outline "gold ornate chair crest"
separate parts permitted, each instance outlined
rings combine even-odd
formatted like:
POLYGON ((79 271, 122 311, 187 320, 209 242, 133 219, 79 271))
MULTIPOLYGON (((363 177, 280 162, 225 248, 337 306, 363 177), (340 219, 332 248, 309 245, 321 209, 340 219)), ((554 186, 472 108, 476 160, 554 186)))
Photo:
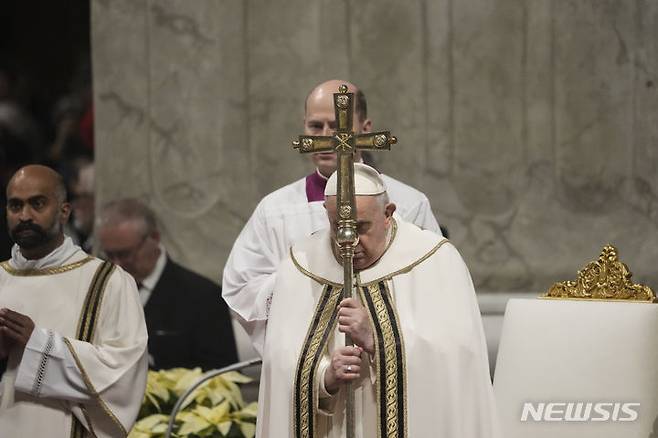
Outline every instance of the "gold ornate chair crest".
POLYGON ((626 265, 618 259, 618 250, 608 243, 603 249, 598 259, 587 264, 582 270, 578 271, 577 279, 573 281, 569 280, 553 284, 541 298, 556 299, 619 300, 647 302, 653 303, 657 302, 656 295, 652 289, 646 285, 636 284, 631 281, 632 274, 626 265))

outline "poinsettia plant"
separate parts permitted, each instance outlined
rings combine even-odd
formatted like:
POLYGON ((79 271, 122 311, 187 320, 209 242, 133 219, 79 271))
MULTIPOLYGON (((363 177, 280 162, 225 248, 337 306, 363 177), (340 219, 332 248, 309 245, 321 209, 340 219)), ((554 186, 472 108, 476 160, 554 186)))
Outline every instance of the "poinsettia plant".
MULTIPOLYGON (((182 407, 175 420, 172 436, 180 438, 253 438, 255 434, 257 403, 245 404, 239 385, 253 380, 237 372, 228 372, 215 377, 205 382, 183 402, 182 407)), ((127 438, 159 438, 164 437, 173 407, 181 396, 203 375, 200 368, 191 369, 177 368, 169 370, 149 371, 145 396, 137 421, 127 438)))

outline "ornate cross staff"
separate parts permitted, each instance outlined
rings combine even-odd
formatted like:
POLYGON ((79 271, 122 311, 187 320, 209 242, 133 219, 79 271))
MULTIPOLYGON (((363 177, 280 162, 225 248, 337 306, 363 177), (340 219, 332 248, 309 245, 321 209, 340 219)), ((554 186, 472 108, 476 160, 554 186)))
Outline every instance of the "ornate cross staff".
MULTIPOLYGON (((338 93, 334 93, 334 105, 337 128, 333 136, 313 136, 301 135, 297 141, 293 141, 293 148, 298 149, 300 153, 310 153, 336 151, 338 163, 337 209, 339 218, 336 239, 340 249, 344 271, 343 296, 347 298, 353 297, 353 261, 354 249, 358 243, 358 235, 356 229, 356 213, 354 179, 354 153, 358 150, 390 150, 391 145, 396 143, 397 139, 390 135, 390 131, 381 131, 372 133, 358 134, 352 131, 354 112, 354 93, 348 93, 348 85, 340 85, 338 93)), ((355 429, 354 408, 354 393, 350 383, 347 389, 346 412, 347 438, 353 438, 355 429)), ((346 345, 352 346, 353 342, 350 337, 346 335, 346 345)))

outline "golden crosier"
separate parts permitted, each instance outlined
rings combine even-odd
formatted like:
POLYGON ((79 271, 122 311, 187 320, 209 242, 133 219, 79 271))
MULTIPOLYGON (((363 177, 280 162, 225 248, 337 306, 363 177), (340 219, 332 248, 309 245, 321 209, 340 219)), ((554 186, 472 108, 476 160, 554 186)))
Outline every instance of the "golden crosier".
MULTIPOLYGON (((331 136, 311 136, 301 135, 291 144, 301 153, 336 152, 338 164, 337 171, 337 204, 340 217, 336 234, 336 241, 339 245, 344 270, 343 281, 344 298, 349 298, 353 296, 353 268, 352 264, 355 247, 358 241, 358 234, 356 228, 356 210, 354 180, 354 153, 361 150, 389 150, 398 140, 387 131, 357 133, 353 132, 354 102, 354 93, 349 93, 347 85, 342 83, 339 88, 338 93, 334 93, 334 109, 337 127, 335 133, 331 136)), ((350 384, 346 386, 346 438, 355 438, 354 393, 350 384)), ((346 335, 345 341, 347 345, 353 345, 350 336, 346 335)))

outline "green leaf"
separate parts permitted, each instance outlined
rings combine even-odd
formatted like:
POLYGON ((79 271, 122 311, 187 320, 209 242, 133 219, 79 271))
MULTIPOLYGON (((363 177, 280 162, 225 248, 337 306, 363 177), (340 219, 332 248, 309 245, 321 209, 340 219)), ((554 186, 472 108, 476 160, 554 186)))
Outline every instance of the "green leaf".
POLYGON ((257 402, 253 402, 248 405, 236 413, 236 415, 238 415, 242 418, 248 417, 255 418, 257 415, 258 410, 258 406, 257 402))
POLYGON ((230 395, 229 396, 232 400, 233 403, 236 408, 241 408, 244 404, 242 397, 241 391, 238 385, 230 381, 225 381, 224 384, 228 390, 230 395))
POLYGON ((188 416, 187 420, 183 423, 178 431, 178 435, 182 436, 200 432, 205 429, 212 425, 203 418, 196 415, 193 416, 189 417, 188 416))
POLYGON ((199 405, 195 407, 193 412, 199 416, 210 422, 211 422, 212 412, 213 411, 209 408, 201 405, 199 405))
POLYGON ((180 372, 177 379, 173 389, 176 394, 180 396, 190 387, 199 380, 202 374, 201 368, 196 368, 192 370, 184 370, 187 372, 180 372))
MULTIPOLYGON (((205 382, 183 403, 182 408, 176 418, 176 431, 173 436, 180 438, 231 437, 254 438, 257 409, 257 403, 252 403, 245 406, 239 384, 251 382, 253 380, 237 372, 229 372, 205 382)), ((202 371, 198 368, 192 369, 176 368, 171 370, 149 371, 147 386, 140 413, 141 418, 130 432, 129 438, 162 438, 166 430, 171 410, 182 394, 201 377, 202 371)))
POLYGON ((139 421, 135 424, 135 428, 140 431, 147 432, 151 432, 154 427, 161 423, 168 423, 169 417, 165 415, 159 414, 154 414, 156 415, 151 415, 139 421))
POLYGON ((215 407, 211 409, 209 418, 207 419, 214 424, 217 424, 229 417, 228 416, 230 406, 228 402, 224 401, 215 407))
POLYGON ((219 391, 215 390, 208 392, 208 396, 212 404, 212 405, 216 405, 222 402, 227 399, 226 395, 219 391))
POLYGON ((161 411, 161 408, 159 403, 157 399, 152 393, 147 392, 146 391, 145 396, 151 404, 155 407, 157 411, 161 411))
POLYGON ((150 394, 154 395, 161 399, 162 401, 167 402, 168 402, 170 398, 170 394, 169 389, 163 385, 155 385, 155 384, 148 388, 147 389, 150 394))
POLYGON ((250 423, 246 422, 240 422, 239 425, 241 431, 245 438, 253 438, 255 435, 256 428, 255 424, 250 423))
POLYGON ((233 421, 223 421, 216 425, 218 431, 223 435, 221 436, 226 436, 229 432, 231 428, 232 422, 233 421))
POLYGON ((253 379, 235 371, 225 373, 221 374, 222 377, 227 380, 231 382, 242 384, 247 383, 249 383, 253 381, 253 379))

